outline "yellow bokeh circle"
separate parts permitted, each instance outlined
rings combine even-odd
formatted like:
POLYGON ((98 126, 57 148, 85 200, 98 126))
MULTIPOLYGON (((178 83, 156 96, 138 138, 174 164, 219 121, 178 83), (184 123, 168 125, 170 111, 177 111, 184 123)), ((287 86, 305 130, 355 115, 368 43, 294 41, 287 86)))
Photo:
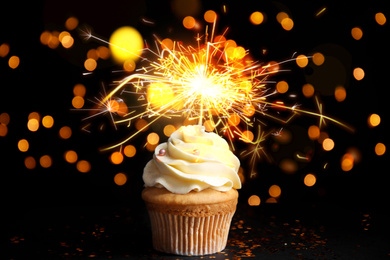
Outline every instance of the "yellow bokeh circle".
POLYGON ((129 26, 125 26, 117 29, 113 32, 109 40, 110 44, 110 49, 113 57, 117 62, 122 64, 127 60, 137 60, 142 53, 142 49, 144 48, 143 39, 141 35, 135 28, 129 26))

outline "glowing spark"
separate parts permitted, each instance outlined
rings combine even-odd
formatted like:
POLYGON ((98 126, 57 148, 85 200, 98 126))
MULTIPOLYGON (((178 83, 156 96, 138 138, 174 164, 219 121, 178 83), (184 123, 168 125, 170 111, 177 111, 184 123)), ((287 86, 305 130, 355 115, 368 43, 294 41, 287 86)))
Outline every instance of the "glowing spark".
POLYGON ((251 178, 255 176, 256 175, 255 170, 256 164, 259 159, 261 159, 262 155, 263 155, 269 160, 270 160, 269 156, 266 154, 263 148, 262 143, 266 139, 269 134, 261 130, 261 126, 259 125, 258 124, 258 129, 256 141, 250 143, 253 145, 249 148, 249 149, 242 152, 240 154, 243 158, 248 157, 250 157, 249 164, 250 162, 251 172, 250 178, 251 176, 251 178), (255 174, 253 176, 252 173, 253 173, 255 174))
POLYGON ((91 133, 91 131, 87 129, 91 124, 91 123, 86 124, 88 125, 83 126, 81 130, 82 130, 88 133, 91 133))
POLYGON ((156 24, 154 22, 146 19, 147 18, 142 18, 142 21, 145 23, 153 25, 156 24))
POLYGON ((324 13, 327 9, 327 7, 324 7, 318 11, 315 16, 317 16, 317 17, 324 13))
MULTIPOLYGON (((174 41, 171 48, 165 48, 163 42, 156 37, 157 51, 145 49, 155 56, 154 60, 142 59, 146 64, 138 68, 135 73, 125 78, 108 94, 97 102, 101 110, 98 114, 110 112, 110 116, 115 124, 128 123, 141 118, 153 118, 143 127, 128 137, 113 145, 102 149, 106 150, 121 146, 161 118, 171 119, 175 117, 183 117, 189 120, 197 120, 199 125, 208 120, 213 125, 216 132, 224 133, 228 138, 234 150, 233 141, 235 137, 252 145, 251 149, 240 154, 245 157, 249 156, 253 171, 258 158, 263 154, 269 159, 261 144, 270 133, 265 133, 258 124, 257 137, 255 141, 248 140, 248 131, 242 131, 242 124, 248 129, 252 128, 259 122, 266 127, 266 123, 253 116, 257 114, 270 118, 284 124, 289 122, 300 113, 320 118, 320 126, 329 121, 351 130, 348 126, 334 119, 323 114, 323 107, 316 96, 316 103, 319 113, 301 109, 298 104, 289 106, 280 101, 272 102, 268 100, 279 93, 269 87, 268 77, 280 71, 280 65, 298 59, 293 58, 277 63, 262 64, 256 61, 251 61, 246 58, 248 53, 245 49, 239 46, 233 48, 224 42, 213 42, 216 19, 209 40, 206 28, 205 43, 201 44, 202 36, 197 36, 197 48, 186 46, 174 41), (141 104, 136 107, 132 107, 133 111, 127 114, 123 119, 115 121, 113 117, 113 110, 109 107, 116 94, 139 94, 138 100, 141 104), (286 119, 281 119, 279 111, 286 111, 291 113, 286 119), (159 43, 164 49, 158 49, 159 43), (124 89, 129 87, 135 90, 124 89)), ((84 32, 88 37, 108 43, 88 32, 84 32)), ((277 135, 281 133, 282 128, 279 132, 271 134, 277 135)))

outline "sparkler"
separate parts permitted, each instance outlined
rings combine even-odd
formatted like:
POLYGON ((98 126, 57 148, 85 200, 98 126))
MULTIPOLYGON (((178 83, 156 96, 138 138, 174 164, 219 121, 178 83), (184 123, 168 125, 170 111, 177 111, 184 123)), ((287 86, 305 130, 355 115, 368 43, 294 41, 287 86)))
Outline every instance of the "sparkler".
MULTIPOLYGON (((235 137, 251 145, 251 149, 242 152, 241 155, 250 157, 251 165, 254 166, 256 162, 264 152, 261 144, 272 131, 266 132, 262 130, 261 125, 266 126, 261 117, 270 118, 285 124, 299 114, 303 114, 318 117, 320 127, 327 122, 332 122, 350 130, 349 126, 335 119, 323 114, 322 105, 316 96, 317 112, 301 109, 299 105, 287 106, 281 101, 271 102, 270 97, 279 93, 269 86, 269 76, 281 71, 279 65, 299 58, 294 58, 278 63, 264 64, 248 59, 248 51, 242 47, 232 46, 225 39, 224 35, 214 38, 215 21, 209 41, 206 28, 205 42, 201 45, 201 37, 197 37, 198 47, 184 46, 178 42, 174 42, 172 48, 168 48, 163 42, 156 38, 156 45, 161 43, 162 51, 157 47, 156 51, 147 49, 156 59, 150 60, 144 57, 138 57, 147 64, 140 68, 133 74, 125 78, 107 95, 99 101, 110 112, 109 106, 114 96, 130 92, 143 96, 140 106, 143 110, 128 108, 132 111, 124 115, 122 119, 115 121, 116 124, 129 123, 141 118, 151 118, 150 122, 120 142, 102 149, 107 150, 122 146, 160 118, 167 118, 180 117, 192 120, 197 120, 199 125, 208 122, 217 133, 224 133, 230 141, 234 150, 232 141, 235 137), (287 119, 282 119, 278 113, 274 113, 275 109, 291 112, 287 119), (257 137, 249 130, 257 128, 257 137), (131 91, 124 90, 129 86, 133 87, 131 91)), ((87 32, 87 36, 103 42, 107 42, 87 32)))

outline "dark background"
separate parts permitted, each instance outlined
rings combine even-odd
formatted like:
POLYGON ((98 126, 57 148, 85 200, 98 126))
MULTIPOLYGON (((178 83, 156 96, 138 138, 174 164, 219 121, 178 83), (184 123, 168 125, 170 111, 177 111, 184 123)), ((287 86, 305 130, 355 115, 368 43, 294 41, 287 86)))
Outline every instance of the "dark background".
MULTIPOLYGON (((217 33, 229 27, 227 38, 233 39, 250 52, 255 59, 262 61, 281 61, 291 58, 295 53, 309 55, 319 51, 327 57, 334 57, 343 64, 344 71, 326 70, 317 81, 320 87, 315 90, 323 102, 325 113, 354 127, 353 133, 334 124, 328 124, 325 130, 335 142, 335 149, 326 153, 316 141, 310 141, 305 134, 309 125, 318 124, 318 118, 301 116, 286 126, 270 121, 274 128, 284 128, 292 133, 292 141, 275 152, 271 148, 276 142, 271 136, 264 146, 273 161, 262 160, 256 165, 257 177, 249 179, 250 167, 245 157, 241 159, 246 180, 241 191, 237 218, 253 222, 255 227, 262 219, 272 231, 259 234, 276 239, 275 234, 284 231, 272 226, 274 216, 278 224, 303 218, 312 226, 345 227, 343 235, 327 232, 339 242, 357 232, 356 242, 372 241, 363 252, 378 252, 378 258, 386 256, 385 247, 375 248, 376 240, 383 240, 382 234, 390 228, 385 220, 388 216, 388 153, 382 156, 375 155, 374 148, 377 142, 388 144, 387 123, 389 118, 387 91, 388 87, 389 33, 388 22, 382 27, 375 22, 374 16, 378 11, 390 16, 389 9, 375 1, 363 4, 309 2, 294 4, 281 1, 258 2, 248 1, 202 1, 199 13, 193 16, 203 25, 198 31, 185 29, 169 1, 85 1, 8 3, 1 6, 0 29, 0 44, 7 42, 10 46, 10 52, 6 58, 0 58, 0 113, 7 112, 10 116, 7 135, 0 138, 0 156, 1 196, 7 221, 2 223, 10 229, 5 246, 12 249, 10 257, 17 257, 28 251, 43 254, 62 255, 60 240, 69 241, 81 239, 72 235, 97 226, 106 227, 112 223, 110 231, 125 230, 116 239, 92 245, 84 244, 84 251, 72 251, 80 253, 90 250, 104 254, 101 248, 110 243, 110 253, 117 251, 117 255, 130 255, 121 244, 113 246, 121 238, 133 245, 137 245, 134 233, 148 243, 148 232, 142 232, 148 221, 140 194, 143 187, 142 170, 153 154, 143 148, 147 133, 141 135, 131 143, 137 147, 137 154, 118 165, 110 164, 109 153, 99 152, 99 148, 123 138, 128 133, 126 127, 114 131, 108 115, 90 119, 89 132, 82 130, 89 112, 72 110, 73 86, 77 83, 83 83, 87 89, 86 99, 101 95, 103 87, 110 90, 112 82, 129 74, 112 72, 121 68, 111 60, 98 61, 98 67, 91 75, 83 76, 86 51, 101 45, 95 41, 84 41, 75 30, 70 32, 76 41, 71 49, 64 49, 61 45, 53 50, 41 44, 39 38, 43 31, 66 30, 64 24, 69 15, 78 17, 80 26, 89 26, 96 34, 105 39, 118 27, 128 25, 137 28, 148 43, 154 42, 152 34, 193 44, 197 32, 205 34, 203 13, 211 8, 219 14, 217 33), (299 163, 299 170, 290 175, 283 172, 278 165, 283 158, 290 158, 307 145, 314 151, 311 162, 299 163), (42 116, 49 114, 55 118, 54 126, 48 130, 41 125, 37 133, 27 130, 27 115, 35 110, 42 116), (88 160, 93 167, 89 173, 79 173, 74 165, 64 161, 63 152, 71 149, 78 153, 79 159, 88 160), (361 160, 349 173, 340 169, 341 156, 351 147, 357 148, 361 154, 361 160), (48 170, 38 166, 32 170, 26 169, 23 162, 25 157, 31 155, 37 160, 44 154, 52 156, 53 164, 48 170), (275 18, 279 11, 287 12, 294 21, 294 29, 285 32, 275 18), (268 197, 268 188, 274 184, 280 185, 282 192, 277 204, 264 203, 268 197), (347 99, 342 102, 336 102, 332 92, 338 83, 347 89, 347 99), (265 16, 265 21, 256 27, 247 20, 253 11, 261 11, 265 16), (381 124, 374 129, 367 126, 367 117, 374 112, 381 116, 381 124), (58 137, 58 130, 66 124, 73 130, 71 139, 63 140, 58 137), (125 172, 129 179, 124 186, 117 186, 112 179, 117 172, 125 172), (317 175, 317 183, 312 187, 305 187, 302 177, 311 172, 317 175), (247 206, 247 199, 254 193, 261 198, 261 205, 255 208, 247 206), (350 30, 357 25, 363 30, 363 38, 357 42, 351 37, 350 30), (359 82, 352 77, 352 69, 361 66, 365 72, 365 78, 359 82), (29 141, 30 149, 25 154, 18 150, 17 143, 22 137, 29 141), (20 56, 20 66, 14 70, 8 67, 8 58, 13 55, 20 56), (154 24, 142 23, 142 17, 151 20, 154 24), (319 16, 314 15, 324 7, 326 11, 319 16), (57 230, 52 237, 46 236, 52 229, 57 230), (369 227, 364 226, 364 218, 371 223, 369 227), (223 3, 228 9, 223 14, 223 3), (32 247, 27 241, 35 241, 32 247), (101 125, 105 126, 103 131, 99 130, 101 125)), ((319 69, 311 63, 303 70, 293 62, 283 65, 288 72, 280 73, 272 79, 289 81, 290 92, 302 96, 297 99, 281 96, 289 104, 299 103, 311 110, 316 110, 314 99, 306 99, 301 94, 301 86, 319 69)), ((144 251, 138 248, 137 253, 143 255, 152 251, 147 243, 144 251)), ((163 122, 150 128, 161 134, 163 122)), ((238 144, 238 150, 246 148, 238 144)), ((93 105, 87 101, 85 107, 93 105)))

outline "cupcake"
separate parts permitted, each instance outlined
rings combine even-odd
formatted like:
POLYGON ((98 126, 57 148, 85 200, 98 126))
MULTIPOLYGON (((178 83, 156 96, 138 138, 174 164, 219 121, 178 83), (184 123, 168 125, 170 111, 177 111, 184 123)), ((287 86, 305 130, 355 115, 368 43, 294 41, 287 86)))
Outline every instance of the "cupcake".
POLYGON ((155 249, 162 252, 180 255, 203 255, 217 253, 225 248, 232 218, 236 209, 238 194, 237 189, 241 188, 241 183, 237 173, 240 164, 238 159, 229 149, 227 142, 215 133, 205 133, 204 126, 183 126, 172 134, 167 143, 163 143, 157 146, 152 160, 148 162, 144 170, 143 177, 145 187, 142 193, 142 197, 146 204, 151 222, 153 245, 155 249))

